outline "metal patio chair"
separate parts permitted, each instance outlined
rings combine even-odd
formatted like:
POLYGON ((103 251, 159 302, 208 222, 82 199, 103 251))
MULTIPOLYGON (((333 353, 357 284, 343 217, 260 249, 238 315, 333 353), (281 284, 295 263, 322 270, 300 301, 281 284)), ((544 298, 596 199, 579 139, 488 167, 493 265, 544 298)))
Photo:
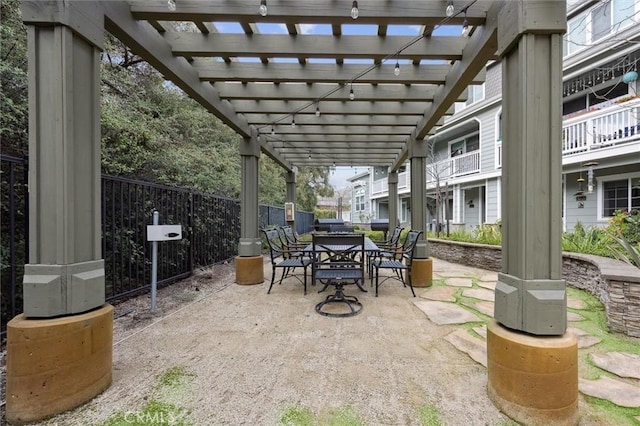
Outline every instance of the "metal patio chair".
POLYGON ((300 251, 287 249, 283 247, 280 238, 278 229, 263 230, 260 231, 264 234, 270 253, 270 257, 272 268, 271 282, 267 293, 269 294, 275 281, 276 269, 282 269, 282 275, 278 283, 280 285, 285 277, 292 276, 299 280, 304 285, 304 293, 306 296, 307 286, 307 268, 311 263, 311 259, 299 255, 300 251), (292 272, 297 268, 303 268, 303 280, 292 272))
POLYGON ((376 293, 376 298, 378 295, 378 290, 380 285, 389 279, 399 279, 406 288, 407 282, 415 298, 415 293, 412 284, 412 263, 417 242, 420 236, 424 232, 420 231, 410 230, 407 236, 401 250, 394 253, 394 257, 390 258, 377 258, 372 262, 373 274, 369 276, 372 284, 375 275, 376 293), (380 283, 379 276, 381 269, 391 269, 396 275, 385 277, 380 283), (403 271, 407 271, 407 278, 406 283, 403 275, 403 271))
POLYGON ((324 301, 316 304, 316 311, 322 315, 328 316, 343 317, 355 315, 362 310, 362 305, 355 296, 344 295, 344 285, 361 283, 364 279, 364 234, 314 234, 312 243, 313 251, 312 278, 313 282, 318 281, 324 284, 323 292, 329 285, 335 286, 336 292, 326 297, 324 301), (341 304, 349 309, 344 312, 326 311, 322 308, 330 304, 341 304))
POLYGON ((401 247, 399 241, 404 228, 400 226, 396 226, 389 238, 383 241, 372 241, 377 245, 379 250, 375 253, 369 256, 368 263, 368 270, 371 277, 373 271, 372 262, 377 259, 399 259, 398 251, 401 247))

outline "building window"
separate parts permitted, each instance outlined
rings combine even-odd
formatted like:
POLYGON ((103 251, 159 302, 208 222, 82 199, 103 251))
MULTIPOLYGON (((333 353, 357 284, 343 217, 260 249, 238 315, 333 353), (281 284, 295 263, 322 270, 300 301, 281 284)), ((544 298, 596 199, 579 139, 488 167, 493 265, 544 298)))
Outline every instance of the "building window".
POLYGON ((408 222, 408 218, 409 204, 407 200, 403 199, 401 203, 400 216, 400 222, 402 223, 406 223, 408 222))
POLYGON ((365 198, 364 189, 360 189, 356 191, 354 205, 355 203, 355 210, 356 212, 360 212, 365 210, 365 198))
POLYGON ((609 34, 611 26, 611 3, 607 2, 593 9, 592 14, 592 42, 596 41, 604 37, 609 34))
POLYGON ((564 47, 564 55, 570 55, 582 49, 587 43, 587 23, 586 25, 587 17, 587 13, 585 12, 573 18, 568 23, 567 34, 564 39, 565 40, 564 47))
POLYGON ((479 85, 468 85, 468 98, 465 104, 467 106, 469 106, 484 99, 484 84, 479 85))
POLYGON ((617 210, 624 210, 628 211, 640 209, 640 176, 630 176, 632 177, 619 178, 605 181, 601 183, 602 195, 602 207, 601 212, 602 218, 612 217, 617 210))
POLYGON ((636 12, 635 0, 611 0, 601 2, 595 7, 574 17, 568 21, 567 28, 567 33, 564 38, 563 51, 564 56, 570 55, 580 50, 584 47, 595 43, 610 35, 618 32, 633 23, 636 12))

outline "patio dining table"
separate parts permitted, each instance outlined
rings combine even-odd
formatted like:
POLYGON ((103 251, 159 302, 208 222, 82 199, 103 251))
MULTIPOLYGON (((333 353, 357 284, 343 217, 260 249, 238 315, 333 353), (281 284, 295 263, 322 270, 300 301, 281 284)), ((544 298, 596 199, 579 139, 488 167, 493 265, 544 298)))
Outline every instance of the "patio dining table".
MULTIPOLYGON (((365 236, 364 239, 364 250, 365 256, 369 257, 375 254, 379 251, 379 247, 370 238, 365 236)), ((350 247, 337 245, 327 246, 327 249, 320 248, 316 247, 316 252, 320 251, 320 252, 329 250, 344 251, 350 247)), ((301 250, 312 259, 313 255, 313 244, 309 244, 301 250)), ((358 246, 354 246, 350 248, 353 252, 360 252, 363 250, 358 246)), ((362 292, 367 292, 360 282, 355 283, 362 292)), ((333 235, 337 236, 342 235, 354 235, 350 234, 331 233, 325 235, 333 235)), ((316 284, 315 283, 315 277, 312 276, 312 285, 316 284)), ((325 286, 320 292, 324 291, 327 286, 325 286)))

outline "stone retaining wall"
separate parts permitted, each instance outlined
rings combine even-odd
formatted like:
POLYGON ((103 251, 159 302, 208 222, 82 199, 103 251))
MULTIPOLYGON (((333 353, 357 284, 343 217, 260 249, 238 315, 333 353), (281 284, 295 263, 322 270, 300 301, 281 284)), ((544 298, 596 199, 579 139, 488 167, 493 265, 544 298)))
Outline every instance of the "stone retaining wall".
MULTIPOLYGON (((605 307, 609 330, 622 333, 635 337, 640 337, 640 269, 617 260, 597 256, 572 253, 563 253, 563 277, 571 286, 588 291, 599 299, 605 307)), ((431 256, 450 262, 501 272, 501 247, 497 246, 429 239, 431 256)))

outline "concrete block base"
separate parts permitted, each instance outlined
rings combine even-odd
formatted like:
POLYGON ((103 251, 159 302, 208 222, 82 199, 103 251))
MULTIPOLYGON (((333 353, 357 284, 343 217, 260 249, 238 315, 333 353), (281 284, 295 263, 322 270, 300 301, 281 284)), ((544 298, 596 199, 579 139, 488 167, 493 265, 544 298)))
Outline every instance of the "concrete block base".
POLYGON ((240 285, 249 285, 260 284, 264 282, 264 261, 263 256, 239 256, 235 258, 236 277, 235 282, 240 285))
POLYGON ((514 420, 524 425, 578 425, 578 368, 577 339, 573 334, 567 333, 561 336, 546 336, 540 337, 509 330, 493 320, 488 324, 487 335, 488 395, 497 408, 514 420))
POLYGON ((413 259, 412 264, 412 283, 413 287, 429 287, 432 285, 433 265, 433 260, 429 258, 425 259, 413 259))
POLYGON ((111 384, 112 376, 113 306, 107 304, 88 313, 52 319, 28 319, 23 314, 16 317, 7 324, 6 418, 9 423, 18 424, 36 421, 77 407, 104 391, 111 384))

